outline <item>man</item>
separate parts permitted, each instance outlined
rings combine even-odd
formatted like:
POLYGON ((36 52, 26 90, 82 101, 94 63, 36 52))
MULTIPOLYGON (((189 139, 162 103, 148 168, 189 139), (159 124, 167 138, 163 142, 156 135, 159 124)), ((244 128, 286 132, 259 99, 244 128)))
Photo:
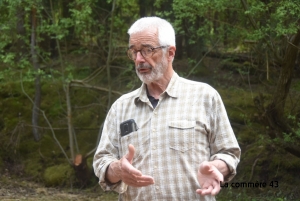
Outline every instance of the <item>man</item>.
POLYGON ((240 156, 240 149, 231 127, 222 101, 216 90, 206 84, 192 81, 179 77, 173 69, 172 64, 175 54, 175 31, 169 22, 157 17, 148 17, 140 19, 134 23, 128 31, 130 36, 129 43, 128 55, 135 63, 137 75, 143 83, 140 88, 121 97, 113 104, 106 118, 100 143, 94 157, 93 166, 96 174, 99 178, 99 183, 104 190, 114 190, 120 194, 119 200, 135 200, 139 201, 166 200, 174 201, 179 200, 215 200, 215 196, 220 190, 220 182, 229 181, 236 173, 236 169, 240 156))

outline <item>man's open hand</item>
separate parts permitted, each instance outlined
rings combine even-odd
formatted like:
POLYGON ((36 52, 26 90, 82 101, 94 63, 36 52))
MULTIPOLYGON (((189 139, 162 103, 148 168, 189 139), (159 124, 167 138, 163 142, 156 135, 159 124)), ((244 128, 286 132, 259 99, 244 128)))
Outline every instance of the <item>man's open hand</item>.
POLYGON ((199 183, 201 187, 201 189, 197 189, 196 192, 201 195, 207 195, 209 194, 214 195, 218 194, 221 188, 220 187, 220 182, 223 182, 224 177, 223 176, 221 172, 213 165, 206 161, 201 163, 197 174, 197 178, 199 183))
MULTIPOLYGON (((146 186, 154 184, 154 178, 150 176, 146 175, 144 175, 137 169, 132 166, 132 163, 135 152, 135 149, 133 145, 129 145, 128 148, 129 152, 118 161, 111 163, 109 169, 111 169, 113 173, 115 178, 118 178, 118 180, 121 180, 129 186, 140 187, 146 186)), ((107 178, 110 180, 112 179, 107 178)))

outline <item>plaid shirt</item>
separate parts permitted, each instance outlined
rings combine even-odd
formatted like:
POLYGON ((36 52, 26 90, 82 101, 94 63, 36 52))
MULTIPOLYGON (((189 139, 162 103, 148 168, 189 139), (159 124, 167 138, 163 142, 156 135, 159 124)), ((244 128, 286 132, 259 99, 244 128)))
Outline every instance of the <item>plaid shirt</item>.
POLYGON ((197 180, 197 171, 201 162, 218 159, 222 160, 226 162, 231 172, 226 181, 231 180, 236 173, 236 169, 240 156, 240 149, 228 119, 226 111, 220 96, 217 91, 208 85, 203 83, 192 81, 179 77, 175 71, 166 90, 161 95, 157 106, 154 109, 147 96, 145 83, 138 89, 122 96, 113 104, 106 118, 100 143, 94 157, 93 165, 96 176, 99 177, 99 183, 104 190, 113 190, 120 193, 119 200, 129 201, 130 200, 142 201, 163 200, 186 200, 190 201, 195 200, 215 200, 214 196, 200 196, 195 191, 200 187, 197 180), (139 170, 145 175, 149 175, 154 178, 155 184, 145 187, 137 188, 129 186, 122 182, 112 185, 108 184, 105 180, 105 172, 110 163, 119 159, 128 152, 128 144, 133 144, 136 150, 133 160, 133 166, 139 170), (120 123, 129 119, 134 119, 138 125, 138 130, 123 137, 120 134, 120 123))

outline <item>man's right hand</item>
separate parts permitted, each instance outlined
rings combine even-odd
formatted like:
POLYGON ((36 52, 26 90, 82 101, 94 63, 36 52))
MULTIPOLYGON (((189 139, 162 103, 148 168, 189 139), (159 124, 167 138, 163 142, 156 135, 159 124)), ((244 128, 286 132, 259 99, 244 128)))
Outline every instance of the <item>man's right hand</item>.
POLYGON ((146 175, 144 175, 137 169, 132 166, 133 157, 134 157, 135 150, 134 146, 130 144, 128 147, 128 153, 119 160, 111 163, 106 173, 106 179, 110 181, 112 183, 116 183, 120 181, 121 180, 126 184, 130 186, 137 187, 141 187, 150 185, 154 184, 154 178, 150 176, 146 175))

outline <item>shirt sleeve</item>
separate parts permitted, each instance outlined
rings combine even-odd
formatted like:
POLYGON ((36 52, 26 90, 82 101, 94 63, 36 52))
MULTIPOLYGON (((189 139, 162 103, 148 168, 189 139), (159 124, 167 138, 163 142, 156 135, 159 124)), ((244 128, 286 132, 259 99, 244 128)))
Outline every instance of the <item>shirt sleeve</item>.
POLYGON ((119 152, 119 134, 117 133, 116 120, 116 112, 113 105, 108 113, 104 124, 100 142, 94 156, 93 162, 93 166, 95 174, 99 179, 99 183, 101 187, 104 191, 110 191, 112 190, 118 193, 122 193, 126 191, 127 185, 122 181, 115 184, 108 183, 105 177, 106 171, 111 163, 120 159, 119 152))
POLYGON ((227 165, 230 171, 229 175, 223 180, 226 182, 230 181, 236 174, 236 169, 239 162, 240 158, 241 151, 231 126, 226 112, 225 107, 219 94, 216 92, 212 99, 211 105, 212 111, 210 117, 211 137, 210 141, 211 155, 210 160, 216 160, 218 159, 224 161, 227 165))

